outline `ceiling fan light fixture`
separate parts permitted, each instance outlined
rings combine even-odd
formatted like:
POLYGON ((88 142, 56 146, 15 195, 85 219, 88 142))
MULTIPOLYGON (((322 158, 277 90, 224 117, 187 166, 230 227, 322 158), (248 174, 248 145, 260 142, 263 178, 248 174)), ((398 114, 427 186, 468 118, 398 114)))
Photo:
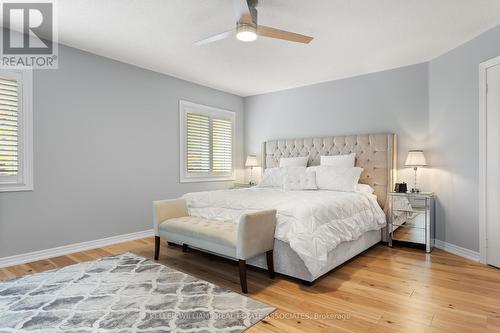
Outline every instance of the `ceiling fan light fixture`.
POLYGON ((254 26, 246 24, 238 24, 236 38, 241 41, 246 42, 251 42, 256 40, 257 38, 256 28, 254 26))
POLYGON ((259 37, 271 38, 275 39, 307 44, 313 40, 313 37, 303 35, 271 27, 260 25, 258 25, 258 12, 256 7, 258 3, 258 0, 232 0, 236 21, 236 28, 222 33, 216 34, 195 42, 196 45, 203 45, 218 41, 234 35, 239 41, 248 42, 254 41, 259 37))

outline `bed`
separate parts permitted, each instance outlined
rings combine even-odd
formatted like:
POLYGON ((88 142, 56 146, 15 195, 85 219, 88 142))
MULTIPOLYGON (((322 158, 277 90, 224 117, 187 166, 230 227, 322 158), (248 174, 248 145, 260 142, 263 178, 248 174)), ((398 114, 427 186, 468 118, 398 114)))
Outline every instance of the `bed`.
MULTIPOLYGON (((356 166, 364 168, 358 183, 370 185, 374 190, 373 194, 357 192, 318 191, 286 191, 275 188, 256 188, 187 193, 184 197, 187 201, 190 214, 213 219, 236 220, 241 213, 271 208, 277 209, 277 222, 274 251, 275 271, 311 283, 318 278, 382 240, 386 223, 385 210, 388 190, 392 187, 394 176, 396 138, 394 134, 364 134, 362 135, 337 136, 303 139, 272 140, 263 143, 261 159, 262 169, 278 167, 280 158, 308 156, 308 166, 319 165, 320 156, 356 153, 356 166)), ((249 265, 266 268, 266 260, 263 255, 247 261, 249 265)))

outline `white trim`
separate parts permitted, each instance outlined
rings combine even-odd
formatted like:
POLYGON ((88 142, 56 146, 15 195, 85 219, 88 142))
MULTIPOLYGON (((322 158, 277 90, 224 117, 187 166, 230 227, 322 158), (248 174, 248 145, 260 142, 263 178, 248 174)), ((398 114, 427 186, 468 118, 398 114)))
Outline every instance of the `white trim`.
POLYGON ((434 246, 437 248, 442 250, 456 255, 462 257, 475 261, 479 261, 479 252, 474 251, 464 248, 458 246, 453 244, 449 243, 436 239, 434 241, 434 246))
POLYGON ((479 225, 479 254, 480 262, 487 265, 487 243, 486 220, 486 213, 487 209, 486 204, 486 189, 487 184, 486 175, 487 161, 486 146, 487 142, 486 123, 487 121, 486 116, 487 112, 486 108, 487 102, 487 69, 500 64, 500 57, 495 58, 479 64, 479 145, 478 149, 479 155, 479 189, 478 193, 479 207, 478 217, 479 225))
POLYGON ((10 181, 0 183, 0 192, 23 191, 29 191, 33 190, 33 72, 29 69, 18 70, 4 69, 0 69, 0 74, 4 72, 6 76, 13 75, 20 84, 19 89, 21 100, 18 100, 19 108, 18 106, 19 128, 22 133, 17 137, 20 144, 18 150, 20 165, 17 179, 10 181))
POLYGON ((0 268, 4 267, 17 265, 35 261, 42 260, 64 255, 93 249, 107 246, 134 240, 154 236, 154 229, 149 229, 147 230, 115 236, 89 241, 78 243, 32 252, 6 257, 0 258, 0 268))
POLYGON ((179 100, 179 122, 180 126, 179 130, 180 138, 180 145, 179 156, 180 166, 179 170, 180 176, 180 183, 201 182, 228 181, 235 181, 235 174, 234 167, 236 147, 235 141, 236 117, 236 113, 232 111, 195 103, 184 100, 179 100), (232 121, 232 165, 232 172, 223 174, 210 172, 205 175, 201 175, 189 174, 186 170, 186 157, 187 153, 186 136, 186 117, 187 111, 184 109, 187 107, 192 107, 200 110, 200 113, 204 114, 210 117, 222 117, 232 121))

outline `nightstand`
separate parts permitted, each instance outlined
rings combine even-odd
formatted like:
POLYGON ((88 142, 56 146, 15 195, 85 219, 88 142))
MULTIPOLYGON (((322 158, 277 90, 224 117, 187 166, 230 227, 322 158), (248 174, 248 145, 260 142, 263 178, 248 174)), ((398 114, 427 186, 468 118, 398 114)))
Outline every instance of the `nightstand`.
POLYGON ((427 253, 431 252, 434 245, 434 203, 435 195, 431 192, 407 193, 399 193, 391 192, 388 196, 389 203, 387 236, 389 244, 392 248, 393 243, 409 244, 418 245, 426 250, 427 253))
POLYGON ((250 185, 249 183, 234 183, 232 189, 234 189, 249 188, 255 186, 255 184, 250 185))

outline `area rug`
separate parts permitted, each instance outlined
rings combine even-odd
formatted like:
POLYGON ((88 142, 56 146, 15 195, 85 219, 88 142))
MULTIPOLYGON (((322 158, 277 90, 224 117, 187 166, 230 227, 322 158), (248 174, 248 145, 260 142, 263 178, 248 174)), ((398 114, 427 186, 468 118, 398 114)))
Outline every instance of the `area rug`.
POLYGON ((0 282, 0 332, 149 332, 241 332, 273 312, 275 308, 142 257, 129 253, 77 264, 45 272, 0 282))

